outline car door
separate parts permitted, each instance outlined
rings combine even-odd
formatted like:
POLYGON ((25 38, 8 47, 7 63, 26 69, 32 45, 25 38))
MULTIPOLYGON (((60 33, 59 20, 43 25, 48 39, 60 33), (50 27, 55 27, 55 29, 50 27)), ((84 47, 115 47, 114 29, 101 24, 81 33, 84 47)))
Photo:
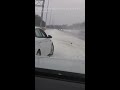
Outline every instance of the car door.
POLYGON ((42 35, 39 30, 40 29, 35 29, 35 53, 36 55, 39 49, 41 52, 41 46, 40 46, 42 35))
POLYGON ((49 50, 50 46, 50 39, 48 38, 47 37, 46 33, 43 31, 39 29, 36 29, 35 32, 36 36, 35 34, 36 38, 35 36, 35 52, 37 55, 37 51, 40 49, 42 57, 43 56, 45 56, 49 54, 50 52, 50 48, 49 50))
POLYGON ((42 36, 40 45, 41 46, 43 50, 41 51, 43 56, 45 56, 49 54, 51 50, 51 42, 50 38, 47 38, 47 34, 42 30, 40 30, 41 33, 43 37, 42 36))

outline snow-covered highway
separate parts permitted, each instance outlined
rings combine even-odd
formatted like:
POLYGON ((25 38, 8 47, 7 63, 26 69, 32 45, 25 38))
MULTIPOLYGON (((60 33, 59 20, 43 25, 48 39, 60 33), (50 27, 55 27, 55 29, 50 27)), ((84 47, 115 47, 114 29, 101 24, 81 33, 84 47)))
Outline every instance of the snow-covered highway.
MULTIPOLYGON (((55 51, 53 56, 51 57, 53 57, 62 58, 60 57, 67 59, 74 59, 85 60, 85 41, 81 39, 74 35, 71 34, 73 33, 69 33, 62 31, 54 29, 55 30, 46 30, 46 33, 50 35, 52 35, 53 39, 52 37, 52 40, 54 44, 55 51)), ((76 32, 78 31, 73 30, 76 32)))
POLYGON ((52 40, 54 44, 54 51, 55 49, 53 56, 49 57, 43 57, 35 56, 35 67, 42 68, 52 69, 66 71, 80 73, 84 73, 85 75, 85 40, 83 40, 74 35, 71 33, 67 33, 67 31, 62 31, 54 29, 49 29, 45 31, 47 34, 52 36, 52 40))

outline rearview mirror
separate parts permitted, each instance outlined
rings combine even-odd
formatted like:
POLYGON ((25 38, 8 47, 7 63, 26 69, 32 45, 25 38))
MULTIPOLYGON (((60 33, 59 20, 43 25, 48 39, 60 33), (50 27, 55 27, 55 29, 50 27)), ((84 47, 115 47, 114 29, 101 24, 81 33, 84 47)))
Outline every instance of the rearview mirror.
POLYGON ((47 38, 52 38, 52 36, 50 35, 48 35, 47 38))

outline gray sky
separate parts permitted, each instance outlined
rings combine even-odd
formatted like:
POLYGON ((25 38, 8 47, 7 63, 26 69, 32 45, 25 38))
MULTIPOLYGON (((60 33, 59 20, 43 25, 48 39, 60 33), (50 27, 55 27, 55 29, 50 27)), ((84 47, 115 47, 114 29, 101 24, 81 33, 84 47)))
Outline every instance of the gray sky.
MULTIPOLYGON (((49 7, 48 12, 49 10, 48 14, 47 23, 48 25, 50 21, 50 14, 51 16, 51 23, 49 24, 67 24, 69 25, 74 23, 83 22, 85 19, 85 0, 49 0, 49 7)), ((45 7, 44 18, 43 18, 45 21, 46 17, 46 11, 48 10, 46 10, 48 2, 48 0, 45 0, 45 7)), ((37 6, 35 9, 35 13, 39 15, 40 15, 41 12, 41 8, 37 8, 37 6)))

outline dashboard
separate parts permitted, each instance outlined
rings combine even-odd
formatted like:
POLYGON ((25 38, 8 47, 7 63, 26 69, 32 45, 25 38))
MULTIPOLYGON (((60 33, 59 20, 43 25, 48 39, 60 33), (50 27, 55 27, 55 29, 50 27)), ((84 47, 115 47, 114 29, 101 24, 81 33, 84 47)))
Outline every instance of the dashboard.
POLYGON ((68 72, 61 71, 51 70, 39 68, 40 69, 36 68, 35 71, 35 90, 85 90, 85 75, 83 74, 79 74, 68 72))

